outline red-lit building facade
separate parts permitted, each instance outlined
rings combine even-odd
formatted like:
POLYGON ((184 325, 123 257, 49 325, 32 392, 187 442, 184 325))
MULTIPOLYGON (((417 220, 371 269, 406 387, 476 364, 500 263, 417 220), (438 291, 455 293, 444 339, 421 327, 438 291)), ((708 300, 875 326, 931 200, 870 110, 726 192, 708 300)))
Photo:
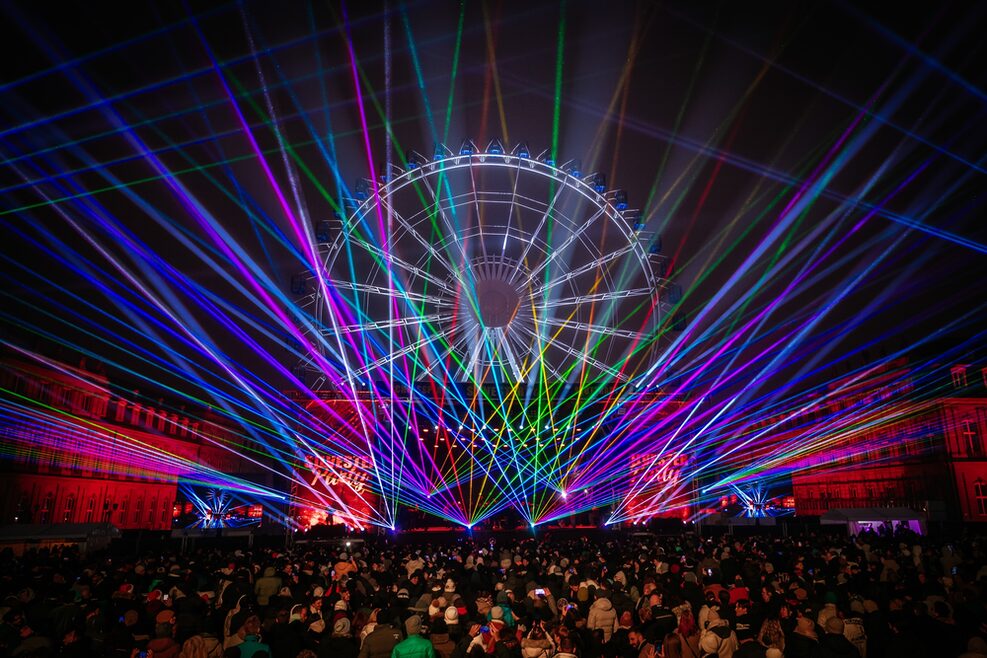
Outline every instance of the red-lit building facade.
POLYGON ((929 518, 987 522, 987 368, 962 364, 935 371, 948 373, 948 381, 925 381, 903 358, 854 383, 836 382, 830 385, 831 393, 821 414, 833 418, 861 413, 851 430, 843 432, 823 451, 801 462, 793 475, 793 492, 798 515, 818 516, 831 509, 887 507, 907 507, 928 513, 929 518))
POLYGON ((167 407, 163 401, 153 405, 118 396, 105 375, 86 368, 40 359, 23 358, 4 353, 1 374, 0 441, 3 459, 0 464, 0 523, 111 523, 121 529, 171 530, 174 517, 181 513, 178 480, 201 467, 222 473, 243 473, 247 466, 236 453, 222 447, 235 439, 211 412, 193 414, 167 407))

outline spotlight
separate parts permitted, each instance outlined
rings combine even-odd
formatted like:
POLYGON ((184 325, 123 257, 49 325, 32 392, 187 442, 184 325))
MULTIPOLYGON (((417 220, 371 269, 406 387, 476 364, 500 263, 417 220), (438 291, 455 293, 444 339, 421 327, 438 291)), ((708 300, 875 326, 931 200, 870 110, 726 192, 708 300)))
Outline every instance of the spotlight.
POLYGON ((434 148, 433 161, 440 161, 450 156, 452 154, 449 150, 444 144, 440 143, 436 143, 434 148))
POLYGON ((427 163, 427 159, 425 157, 413 150, 408 150, 406 156, 407 166, 409 170, 418 168, 427 163))
POLYGON ((620 189, 614 191, 614 205, 617 210, 620 211, 627 209, 628 205, 628 198, 626 190, 620 189))
POLYGON ((592 174, 588 177, 587 181, 597 193, 603 193, 606 189, 606 176, 602 173, 597 172, 597 173, 592 174))
POLYGON ((563 166, 563 170, 568 174, 576 178, 581 178, 582 174, 581 169, 581 163, 579 159, 574 159, 569 161, 563 166))
POLYGON ((654 240, 649 247, 648 254, 654 255, 661 254, 662 250, 662 244, 661 237, 659 236, 654 240))
POLYGON ((530 150, 525 142, 520 142, 513 148, 512 154, 519 158, 526 159, 531 159, 530 150))
POLYGON ((470 156, 474 155, 477 151, 475 144, 468 138, 463 141, 459 151, 459 155, 464 156, 470 156))
POLYGON ((359 200, 364 200, 368 198, 372 192, 373 188, 372 180, 361 178, 356 180, 355 189, 355 197, 359 200))
POLYGON ((492 155, 503 155, 505 151, 503 144, 500 140, 495 138, 487 145, 486 149, 486 153, 492 155))
POLYGON ((550 153, 548 149, 546 149, 538 156, 538 160, 549 166, 555 166, 555 158, 550 153))
POLYGON ((330 241, 331 237, 331 223, 327 220, 321 220, 316 223, 315 233, 316 241, 320 243, 326 243, 330 241))

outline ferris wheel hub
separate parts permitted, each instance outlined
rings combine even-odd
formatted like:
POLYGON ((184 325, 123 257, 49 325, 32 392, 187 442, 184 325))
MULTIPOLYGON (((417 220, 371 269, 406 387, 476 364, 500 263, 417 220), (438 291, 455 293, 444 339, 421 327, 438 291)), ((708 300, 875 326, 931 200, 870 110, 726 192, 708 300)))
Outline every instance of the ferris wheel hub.
POLYGON ((478 280, 475 285, 476 307, 474 312, 478 315, 478 319, 484 327, 491 328, 507 327, 514 318, 520 306, 521 298, 517 290, 508 282, 498 278, 478 280))

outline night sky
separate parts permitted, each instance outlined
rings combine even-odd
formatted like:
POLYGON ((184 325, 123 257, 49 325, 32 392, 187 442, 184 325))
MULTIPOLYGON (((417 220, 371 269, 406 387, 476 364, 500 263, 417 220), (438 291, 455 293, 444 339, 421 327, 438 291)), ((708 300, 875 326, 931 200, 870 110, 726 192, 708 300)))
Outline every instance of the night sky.
POLYGON ((414 148, 429 157, 437 140, 455 151, 467 136, 483 149, 492 138, 529 144, 533 154, 552 147, 557 128, 558 159, 581 158, 584 172, 601 171, 647 215, 649 230, 661 236, 671 277, 686 294, 677 312, 685 335, 674 368, 685 371, 705 361, 743 324, 774 303, 778 306, 755 323, 742 353, 767 349, 776 332, 799 331, 799 348, 785 363, 769 367, 770 379, 815 381, 881 354, 939 351, 946 360, 982 358, 985 296, 984 155, 987 146, 983 3, 899 3, 859 7, 854 3, 604 3, 436 2, 327 4, 246 2, 238 3, 4 4, 5 76, 0 88, 3 252, 3 337, 13 344, 47 354, 87 353, 144 391, 163 383, 209 401, 174 371, 213 376, 179 327, 277 389, 286 380, 273 363, 292 364, 283 326, 258 312, 256 291, 236 285, 261 272, 282 291, 303 266, 285 214, 256 155, 258 148, 291 208, 312 221, 332 216, 346 186, 369 174, 368 145, 378 174, 389 155, 383 117, 393 128, 392 160, 414 148), (252 344, 215 321, 216 306, 237 310, 252 344), (813 198, 793 216, 784 210, 801 195, 813 198), (169 307, 170 318, 147 301, 149 294, 169 307))

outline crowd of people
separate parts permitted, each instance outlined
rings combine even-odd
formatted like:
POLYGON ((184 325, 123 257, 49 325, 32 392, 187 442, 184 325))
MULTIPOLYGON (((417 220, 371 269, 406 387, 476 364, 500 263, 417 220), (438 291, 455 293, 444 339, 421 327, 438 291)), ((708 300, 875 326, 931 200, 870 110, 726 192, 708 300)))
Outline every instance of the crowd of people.
POLYGON ((107 555, 82 556, 72 549, 30 551, 18 557, 6 550, 0 557, 0 657, 249 658, 689 658, 830 658, 987 657, 987 567, 982 539, 974 536, 946 540, 905 533, 869 533, 851 539, 809 535, 798 537, 644 537, 602 533, 577 539, 487 537, 402 545, 380 538, 284 550, 198 550, 182 555, 166 549, 121 560, 107 555))

